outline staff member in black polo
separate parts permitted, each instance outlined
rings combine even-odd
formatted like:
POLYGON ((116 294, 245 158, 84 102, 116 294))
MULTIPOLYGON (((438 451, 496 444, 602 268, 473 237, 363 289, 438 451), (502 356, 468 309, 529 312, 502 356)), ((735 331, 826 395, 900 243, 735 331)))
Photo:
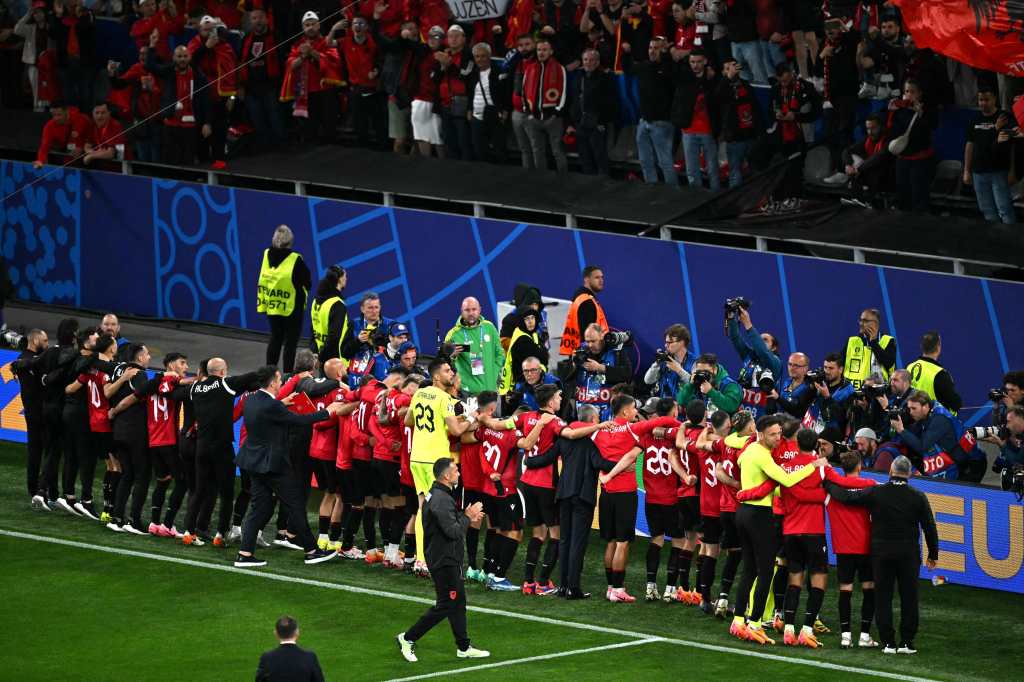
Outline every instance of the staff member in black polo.
POLYGON ((865 506, 871 511, 871 551, 875 584, 876 618, 885 653, 917 654, 913 641, 919 625, 918 590, 921 551, 919 543, 920 533, 923 529, 928 550, 926 566, 934 570, 938 556, 938 537, 933 514, 927 496, 908 485, 913 471, 908 457, 898 456, 890 467, 890 481, 883 485, 857 490, 847 490, 827 481, 825 485, 831 497, 840 502, 865 506), (892 605, 894 583, 898 584, 901 603, 900 644, 896 647, 892 605))
POLYGON ((422 510, 426 562, 436 590, 436 602, 417 622, 414 626, 396 637, 402 655, 408 662, 416 662, 415 643, 441 621, 448 619, 456 641, 458 658, 485 658, 490 656, 490 652, 472 647, 467 633, 466 604, 462 564, 464 553, 466 532, 471 522, 478 523, 483 516, 482 503, 476 502, 460 512, 452 493, 459 481, 459 470, 450 458, 442 457, 433 464, 434 483, 428 492, 422 510))
POLYGON ((273 514, 275 496, 288 513, 287 528, 295 533, 304 550, 306 564, 318 564, 337 557, 337 553, 318 549, 316 540, 309 527, 302 488, 290 464, 289 427, 304 426, 328 419, 342 409, 342 403, 333 402, 325 409, 303 415, 292 413, 286 408, 294 399, 295 394, 281 401, 275 398, 282 384, 280 371, 274 366, 266 366, 257 371, 259 389, 247 398, 244 408, 247 437, 235 460, 238 467, 249 473, 251 480, 251 505, 243 520, 241 546, 233 565, 242 568, 264 566, 267 562, 253 557, 258 532, 264 528, 273 514))
POLYGON ((44 415, 44 389, 42 381, 43 373, 39 359, 48 348, 48 338, 46 332, 40 329, 32 329, 27 335, 27 346, 12 366, 19 382, 27 433, 27 455, 26 480, 32 509, 50 511, 45 498, 46 491, 40 477, 44 450, 46 449, 49 436, 44 415))

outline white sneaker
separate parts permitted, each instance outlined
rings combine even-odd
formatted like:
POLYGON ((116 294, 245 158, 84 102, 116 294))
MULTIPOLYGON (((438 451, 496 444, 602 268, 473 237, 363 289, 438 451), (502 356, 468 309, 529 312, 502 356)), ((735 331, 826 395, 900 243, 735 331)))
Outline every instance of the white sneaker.
POLYGON ((123 528, 112 521, 106 524, 106 526, 109 530, 120 533, 125 532, 123 528))
POLYGON ((402 655, 406 661, 414 663, 418 661, 418 659, 415 653, 415 643, 406 640, 403 632, 396 635, 396 640, 399 646, 402 655))
POLYGON ((290 541, 289 539, 279 537, 274 539, 272 543, 275 547, 280 547, 293 550, 302 550, 302 547, 290 541))
POLYGON ((648 582, 646 586, 646 592, 645 597, 646 601, 651 602, 658 601, 659 599, 658 587, 657 587, 656 583, 652 583, 648 582))
POLYGON ((858 645, 859 647, 870 648, 874 648, 878 647, 878 643, 866 632, 860 633, 858 645))
POLYGON ((125 532, 132 534, 141 535, 147 535, 147 533, 141 530, 137 529, 129 523, 126 523, 120 528, 125 532))
POLYGON ((99 517, 93 513, 92 505, 86 506, 86 503, 79 501, 73 505, 78 514, 95 521, 99 521, 99 517))
POLYGON ((894 655, 897 653, 897 649, 893 646, 889 645, 886 645, 883 649, 883 654, 890 654, 894 655))
POLYGON ((241 538, 241 526, 232 526, 227 535, 225 539, 226 543, 240 542, 241 538))
POLYGON ((841 641, 840 645, 842 649, 848 649, 852 647, 852 632, 841 632, 841 641))
POLYGON ((831 185, 838 185, 843 184, 847 182, 849 178, 845 173, 841 172, 837 172, 823 179, 823 183, 831 185))
POLYGON ((470 645, 466 650, 457 650, 457 658, 486 658, 490 656, 490 652, 485 650, 478 649, 470 645))
POLYGON ((366 558, 362 551, 357 548, 358 547, 353 546, 347 550, 339 552, 340 556, 343 558, 351 560, 360 560, 366 558))
POLYGON ((899 646, 897 650, 898 654, 908 655, 912 655, 918 653, 916 649, 912 643, 904 643, 899 646))
POLYGON ((74 516, 80 516, 79 512, 75 509, 73 505, 64 497, 59 497, 57 500, 57 506, 64 511, 74 516))
POLYGON ((863 99, 873 99, 878 97, 878 89, 875 85, 865 82, 860 87, 858 94, 858 98, 863 99))
POLYGON ((677 592, 676 588, 667 585, 664 592, 662 596, 662 600, 667 603, 669 603, 677 601, 676 596, 677 592))
POLYGON ((32 509, 39 511, 52 511, 50 507, 46 503, 45 498, 41 495, 34 495, 30 501, 30 505, 32 509))
POLYGON ((257 546, 263 548, 267 548, 271 546, 268 542, 264 539, 262 530, 258 531, 256 541, 257 546))

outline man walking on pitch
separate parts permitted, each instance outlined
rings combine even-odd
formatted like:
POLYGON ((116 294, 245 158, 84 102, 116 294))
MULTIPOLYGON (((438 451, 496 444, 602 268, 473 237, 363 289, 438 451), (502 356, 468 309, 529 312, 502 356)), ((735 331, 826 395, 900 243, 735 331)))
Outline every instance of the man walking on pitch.
POLYGON ((456 641, 458 658, 487 658, 491 653, 471 647, 467 631, 466 614, 466 600, 462 566, 466 533, 470 523, 479 521, 483 514, 481 502, 475 502, 460 514, 452 492, 459 480, 459 470, 450 458, 444 457, 433 463, 434 480, 421 509, 426 560, 436 591, 436 602, 412 628, 395 636, 401 652, 406 661, 416 662, 415 643, 443 619, 449 620, 456 641))

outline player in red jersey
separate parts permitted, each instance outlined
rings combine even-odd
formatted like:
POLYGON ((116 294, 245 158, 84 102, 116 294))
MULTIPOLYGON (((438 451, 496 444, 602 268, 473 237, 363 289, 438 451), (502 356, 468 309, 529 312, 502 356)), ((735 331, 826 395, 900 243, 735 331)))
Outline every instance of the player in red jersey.
MULTIPOLYGON (((532 535, 528 544, 522 590, 524 594, 553 594, 558 591, 549 578, 558 560, 559 544, 559 524, 558 507, 555 495, 557 484, 557 470, 553 465, 540 468, 526 469, 521 476, 518 489, 523 498, 526 524, 532 527, 532 535), (544 555, 539 581, 535 581, 535 570, 545 538, 548 542, 544 555)), ((574 439, 590 436, 605 424, 600 424, 572 429, 561 418, 554 418, 547 423, 534 446, 524 453, 524 458, 535 457, 548 451, 559 436, 574 439)), ((561 408, 562 394, 556 385, 542 385, 536 389, 534 394, 540 409, 536 411, 520 413, 515 420, 515 426, 522 433, 530 433, 545 413, 556 415, 561 408)))
POLYGON ((639 439, 657 427, 670 427, 678 422, 673 417, 665 416, 634 423, 638 416, 634 399, 625 393, 612 398, 611 407, 614 416, 613 423, 609 428, 595 432, 592 438, 602 457, 616 463, 612 470, 599 476, 603 491, 599 500, 600 536, 607 542, 604 560, 609 585, 606 594, 608 601, 630 603, 636 600, 625 590, 624 583, 630 545, 635 536, 635 524, 638 500, 637 483, 634 466, 637 457, 644 452, 639 439))
MULTIPOLYGON (((402 451, 405 440, 405 417, 411 402, 411 397, 419 387, 422 377, 405 375, 404 370, 397 373, 402 382, 391 387, 383 401, 379 401, 377 413, 370 421, 370 429, 375 440, 373 465, 382 495, 381 527, 386 545, 382 564, 386 568, 402 569, 403 564, 399 549, 408 519, 404 513, 405 501, 402 495, 400 476, 402 451)), ((389 373, 389 377, 402 367, 396 366, 389 373)))
POLYGON ((342 387, 336 392, 336 398, 340 397, 344 402, 351 406, 352 413, 335 415, 338 431, 336 459, 335 463, 342 505, 340 523, 342 530, 342 539, 339 554, 344 558, 354 560, 365 559, 365 554, 354 545, 354 538, 362 518, 362 505, 365 495, 353 468, 354 435, 357 431, 355 424, 355 412, 358 408, 359 403, 356 392, 342 387))
MULTIPOLYGON (((868 648, 878 647, 869 632, 874 616, 874 586, 870 552, 871 516, 866 507, 844 504, 827 496, 825 503, 828 514, 832 548, 837 560, 837 575, 839 586, 839 613, 841 632, 841 648, 850 648, 853 644, 851 623, 852 615, 852 595, 855 578, 861 580, 862 594, 861 623, 858 646, 868 648)), ((860 452, 849 451, 840 455, 840 463, 846 478, 859 478, 862 463, 860 452)), ((863 479, 873 485, 875 481, 863 479)))
POLYGON ((714 581, 722 534, 721 509, 721 498, 717 473, 718 463, 725 454, 726 445, 723 438, 731 431, 731 419, 726 412, 720 410, 711 414, 710 423, 698 438, 696 449, 700 454, 699 464, 700 472, 700 510, 702 522, 701 546, 697 574, 697 587, 701 597, 700 607, 703 613, 711 616, 716 609, 711 597, 711 587, 714 581))
POLYGON ((674 433, 682 464, 687 473, 694 476, 694 484, 685 484, 681 487, 678 502, 680 511, 683 540, 678 560, 680 586, 677 591, 677 600, 692 605, 697 605, 701 602, 698 590, 691 590, 689 577, 693 558, 693 553, 697 546, 697 535, 701 528, 699 496, 698 490, 701 452, 696 446, 697 440, 705 428, 706 406, 703 400, 693 399, 685 406, 687 421, 674 433))
MULTIPOLYGON (((466 509, 478 502, 482 503, 486 515, 486 497, 483 491, 485 483, 481 463, 480 443, 472 435, 472 431, 461 435, 458 459, 461 489, 461 508, 466 509)), ((465 542, 467 558, 466 580, 474 580, 483 584, 486 580, 486 572, 478 567, 479 536, 484 517, 471 522, 467 529, 465 542)), ((478 416, 492 417, 497 410, 497 393, 485 391, 477 396, 478 416)), ((494 528, 488 519, 488 529, 485 542, 484 563, 491 557, 488 551, 493 543, 494 528)))
MULTIPOLYGON (((692 477, 684 470, 675 446, 675 436, 670 427, 658 427, 640 437, 640 445, 643 449, 643 482, 645 494, 645 516, 650 537, 646 559, 647 586, 645 596, 647 601, 655 601, 661 598, 668 602, 675 601, 678 576, 678 558, 683 540, 677 496, 681 481, 689 481, 692 477), (659 597, 657 585, 657 574, 660 563, 661 552, 666 539, 671 539, 671 548, 667 569, 667 580, 664 595, 659 597)), ((657 401, 654 412, 657 416, 677 419, 678 405, 673 399, 664 398, 657 401)))
POLYGON ((716 604, 715 615, 720 618, 731 617, 728 600, 742 557, 740 537, 735 518, 737 506, 736 495, 741 487, 739 466, 737 462, 739 453, 750 443, 756 440, 755 423, 751 412, 741 411, 732 416, 732 432, 723 441, 722 455, 716 465, 715 474, 720 484, 720 518, 722 525, 722 534, 720 549, 727 552, 721 578, 719 598, 716 604))
MULTIPOLYGON (((336 466, 338 431, 338 416, 332 415, 329 419, 313 424, 309 452, 312 473, 322 494, 319 509, 317 545, 323 549, 337 552, 340 548, 342 505, 339 493, 340 482, 336 466)), ((324 363, 323 370, 325 378, 342 382, 345 376, 345 364, 340 358, 331 358, 324 363)), ((317 411, 332 403, 344 400, 344 392, 340 390, 342 384, 322 396, 310 397, 317 411)), ((356 404, 348 404, 338 413, 346 415, 354 411, 356 404)))

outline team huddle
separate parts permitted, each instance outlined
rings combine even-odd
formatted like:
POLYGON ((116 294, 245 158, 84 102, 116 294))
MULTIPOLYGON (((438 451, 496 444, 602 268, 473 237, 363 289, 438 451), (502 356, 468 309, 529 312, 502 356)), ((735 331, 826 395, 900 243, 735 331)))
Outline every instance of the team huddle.
MULTIPOLYGON (((500 396, 490 390, 460 401, 460 378, 446 357, 436 358, 423 374, 396 363, 381 380, 367 374, 353 389, 346 382, 346 364, 336 357, 320 366, 313 352, 299 351, 293 374, 275 395, 288 406, 311 403, 310 412, 335 404, 324 421, 288 431, 291 462, 307 501, 314 488, 319 492, 319 550, 427 577, 420 510, 434 480, 434 462, 449 457, 458 462, 461 482, 457 493, 465 508, 481 503, 484 513, 466 532, 466 578, 495 591, 520 591, 525 595, 588 598, 580 579, 595 506, 605 547, 606 599, 617 604, 637 601, 626 589, 627 558, 636 536, 640 478, 648 533, 645 600, 691 604, 707 615, 731 619, 729 632, 742 639, 768 645, 763 623, 781 631, 786 644, 818 648, 828 569, 825 515, 829 514, 832 544, 838 563, 841 646, 876 647, 870 633, 874 612, 869 511, 826 495, 825 481, 851 490, 875 483, 859 476, 860 454, 842 453, 840 475, 819 453, 818 435, 784 414, 753 419, 749 413, 709 412, 704 400, 689 401, 682 415, 676 400, 655 397, 640 407, 628 393, 612 393, 611 418, 601 422, 597 408, 584 404, 572 422, 563 421, 561 389, 545 384, 535 388, 536 409, 524 408, 499 417, 500 396), (863 591, 858 638, 853 637, 852 592, 857 582, 863 591), (524 537, 527 541, 520 585, 509 578, 524 537), (802 590, 810 584, 800 624, 797 613, 802 590), (663 582, 658 581, 665 543, 669 546, 663 582), (559 587, 552 579, 562 553, 559 587)), ((121 342, 109 328, 78 330, 72 319, 58 330, 60 345, 49 348, 44 331, 29 332, 29 349, 15 367, 23 383, 37 381, 24 397, 44 417, 29 419, 30 438, 44 439, 45 472, 29 449, 29 491, 34 509, 63 511, 104 523, 113 532, 181 539, 185 545, 222 547, 239 539, 250 496, 246 472, 236 495, 233 422, 242 419, 246 398, 259 388, 257 373, 229 376, 224 359, 208 358, 191 377, 187 356, 171 352, 163 358, 164 370, 148 377, 149 352, 144 344, 121 342), (95 466, 105 463, 101 511, 97 513, 92 494, 95 466), (61 495, 56 467, 64 458, 61 495), (149 523, 142 517, 148 499, 149 523)), ((296 549, 296 530, 282 509, 273 541, 257 542, 296 549)))

